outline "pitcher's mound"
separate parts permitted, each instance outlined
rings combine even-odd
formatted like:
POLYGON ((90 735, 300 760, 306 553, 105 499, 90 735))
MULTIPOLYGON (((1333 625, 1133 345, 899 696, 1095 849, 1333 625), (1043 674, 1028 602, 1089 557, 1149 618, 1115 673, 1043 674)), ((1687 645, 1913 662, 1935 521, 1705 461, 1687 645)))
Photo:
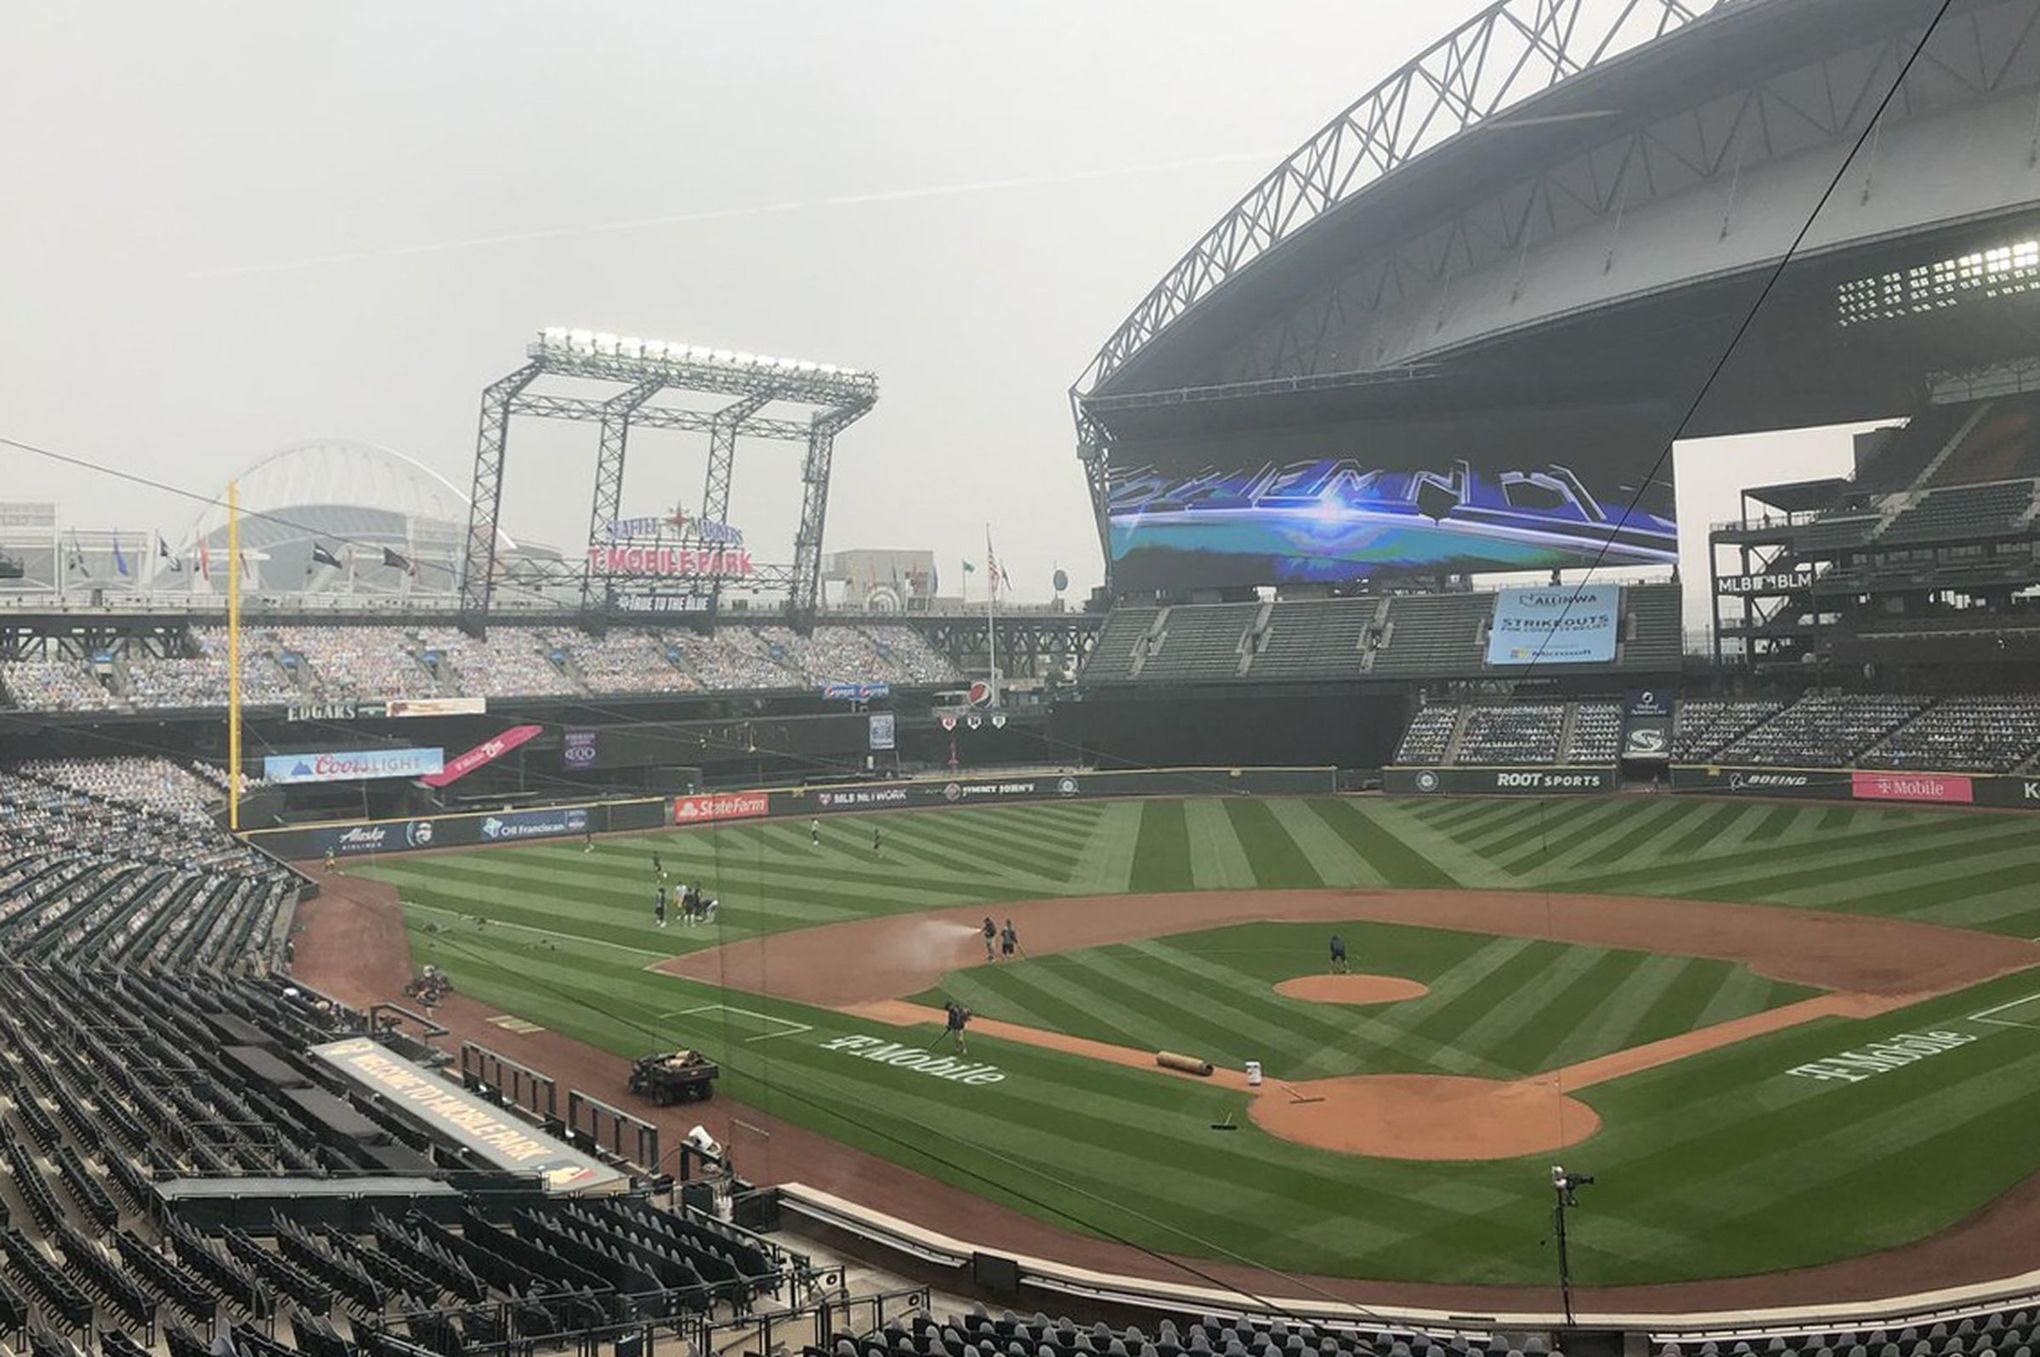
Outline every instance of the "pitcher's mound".
POLYGON ((1548 1153, 1587 1139, 1600 1128, 1599 1118, 1589 1106, 1562 1094, 1544 1079, 1507 1082, 1465 1077, 1405 1074, 1352 1076, 1265 1087, 1250 1105, 1251 1120, 1272 1135, 1312 1147, 1340 1153, 1428 1161, 1478 1161, 1548 1153))
POLYGON ((1423 983, 1401 977, 1363 974, 1323 974, 1299 977, 1279 982, 1274 986, 1277 992, 1287 997, 1310 1002, 1356 1005, 1372 1005, 1419 998, 1430 992, 1423 983))

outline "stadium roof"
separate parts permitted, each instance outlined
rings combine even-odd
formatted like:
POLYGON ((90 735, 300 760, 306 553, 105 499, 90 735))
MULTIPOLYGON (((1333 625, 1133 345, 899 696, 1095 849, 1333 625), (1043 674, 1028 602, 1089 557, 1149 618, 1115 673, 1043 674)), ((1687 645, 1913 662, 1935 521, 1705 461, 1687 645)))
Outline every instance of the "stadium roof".
MULTIPOLYGON (((2040 82, 2035 0, 1955 0, 1878 125, 1874 159, 1847 163, 1936 12, 1938 0, 1500 0, 1353 103, 1268 174, 1169 270, 1102 347, 1075 389, 1081 413, 1121 436, 1182 422, 1181 407, 1237 400, 1358 413, 1487 399, 1689 400, 1758 295, 1752 285, 1791 251, 1829 264, 1788 279, 1767 309, 1833 336, 1837 288, 1947 243, 1952 258, 2032 209, 2030 98, 2010 97, 2040 82), (1808 231, 1808 216, 1846 164, 1850 179, 1808 231), (1606 367, 1597 389, 1580 377, 1606 367)), ((1919 383, 1920 345, 1893 358, 1865 331, 1860 381, 1763 369, 1804 352, 1805 334, 1787 328, 1750 346, 1750 399, 1710 412, 1711 433, 1898 413, 1919 383)), ((1993 361, 2006 344, 1973 337, 1933 356, 1943 366, 1993 361)))

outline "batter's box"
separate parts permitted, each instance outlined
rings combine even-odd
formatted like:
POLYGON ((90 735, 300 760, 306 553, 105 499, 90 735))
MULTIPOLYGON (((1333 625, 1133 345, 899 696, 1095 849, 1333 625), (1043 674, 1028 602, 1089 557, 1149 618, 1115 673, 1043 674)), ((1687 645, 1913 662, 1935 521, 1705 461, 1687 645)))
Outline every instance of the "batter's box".
MULTIPOLYGON (((660 1014, 660 1020, 695 1019, 702 1023, 725 1024, 752 1029, 752 1034, 741 1038, 746 1044, 774 1038, 799 1035, 813 1030, 812 1025, 723 1003, 716 1002, 660 1014)), ((682 1022, 681 1026, 693 1026, 697 1024, 682 1022)))
POLYGON ((2040 1030, 2040 993, 2036 993, 1968 1015, 1968 1020, 2000 1026, 2040 1030))

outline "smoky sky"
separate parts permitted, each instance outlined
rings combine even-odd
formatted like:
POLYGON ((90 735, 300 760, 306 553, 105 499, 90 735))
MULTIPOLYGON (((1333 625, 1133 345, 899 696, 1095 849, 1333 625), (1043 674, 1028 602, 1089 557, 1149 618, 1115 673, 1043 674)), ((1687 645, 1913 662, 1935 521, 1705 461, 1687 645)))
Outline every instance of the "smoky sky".
MULTIPOLYGON (((535 330, 556 323, 870 368, 883 382, 878 409, 838 441, 827 547, 931 547, 944 569, 982 554, 987 523, 1024 599, 1045 597, 1056 564, 1085 590, 1103 573, 1070 427, 1066 390, 1102 340, 1170 263, 1268 167, 1366 89, 1479 7, 1471 1, 1277 0, 1248 7, 1204 0, 691 4, 372 2, 13 5, 0 22, 0 433, 212 493, 267 452, 304 437, 344 435, 398 448, 466 488, 481 386, 516 367, 535 330)), ((586 529, 595 431, 519 425, 512 436, 505 527, 571 549, 586 529)), ((171 497, 0 448, 0 499, 59 499, 67 524, 165 532, 175 541, 195 510, 171 497)), ((1689 578, 1705 564, 1694 530, 1730 512, 1737 484, 1835 468, 1846 440, 1805 435, 1740 456, 1679 459, 1689 578)), ((799 492, 794 448, 752 443, 741 449, 731 513, 762 548, 789 541, 799 492)), ((634 441, 625 507, 639 513, 699 499, 704 440, 644 434, 634 441)))

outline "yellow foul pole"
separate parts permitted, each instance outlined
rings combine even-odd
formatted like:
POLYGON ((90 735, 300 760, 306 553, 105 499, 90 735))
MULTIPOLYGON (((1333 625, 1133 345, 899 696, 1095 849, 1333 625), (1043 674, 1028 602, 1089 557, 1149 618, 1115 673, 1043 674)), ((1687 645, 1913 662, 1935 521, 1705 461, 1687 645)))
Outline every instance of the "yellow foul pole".
POLYGON ((229 828, 238 834, 242 783, 241 665, 240 604, 241 558, 239 536, 237 483, 230 481, 227 492, 228 542, 228 619, 229 701, 228 720, 229 828))

